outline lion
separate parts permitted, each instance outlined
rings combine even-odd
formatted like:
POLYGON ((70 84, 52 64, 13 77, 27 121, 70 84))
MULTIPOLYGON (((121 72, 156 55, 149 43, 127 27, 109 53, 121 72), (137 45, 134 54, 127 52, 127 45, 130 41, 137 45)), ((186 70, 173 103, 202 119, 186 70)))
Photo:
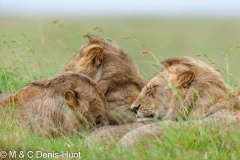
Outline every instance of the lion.
POLYGON ((132 104, 131 108, 137 115, 138 121, 145 120, 144 118, 152 119, 150 117, 155 117, 157 119, 169 120, 190 119, 200 119, 205 118, 217 111, 222 109, 239 110, 239 100, 236 92, 225 82, 220 73, 205 63, 201 61, 188 57, 173 57, 162 62, 164 70, 148 81, 141 91, 138 98, 132 104))
POLYGON ((35 132, 42 135, 57 137, 63 134, 72 134, 76 132, 87 131, 108 124, 108 120, 107 115, 108 105, 104 95, 93 80, 86 76, 71 72, 63 72, 49 78, 35 81, 29 84, 3 101, 1 106, 8 109, 11 105, 15 107, 14 112, 19 120, 20 126, 25 127, 30 126, 31 131, 35 132))
POLYGON ((190 126, 204 126, 215 127, 223 129, 223 127, 227 128, 231 126, 235 127, 235 125, 240 126, 239 94, 225 82, 220 73, 201 61, 188 57, 173 57, 162 62, 164 70, 149 80, 142 90, 138 98, 134 102, 131 107, 137 115, 137 121, 149 122, 150 124, 138 127, 125 134, 117 143, 119 147, 131 147, 143 141, 154 139, 162 140, 166 135, 166 127, 177 130, 184 127, 188 128, 190 126), (159 119, 165 121, 153 121, 157 123, 150 123, 154 119, 159 119), (187 121, 181 121, 183 120, 189 120, 187 121))
POLYGON ((111 115, 110 124, 122 124, 131 123, 135 121, 135 115, 130 109, 131 104, 137 97, 137 93, 140 92, 145 83, 143 79, 139 73, 137 67, 129 56, 117 45, 110 40, 97 35, 87 35, 88 40, 89 40, 88 44, 84 45, 81 49, 69 62, 66 66, 64 70, 69 71, 75 72, 80 74, 84 74, 95 80, 98 85, 105 95, 106 99, 108 103, 111 115))

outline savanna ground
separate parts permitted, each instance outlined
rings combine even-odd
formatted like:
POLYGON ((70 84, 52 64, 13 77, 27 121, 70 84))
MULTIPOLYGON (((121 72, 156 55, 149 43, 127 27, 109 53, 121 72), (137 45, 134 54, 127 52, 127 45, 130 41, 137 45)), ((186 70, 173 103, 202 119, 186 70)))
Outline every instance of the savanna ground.
MULTIPOLYGON (((130 55, 137 65, 145 80, 147 80, 161 69, 156 60, 162 60, 174 56, 188 55, 202 60, 213 66, 221 72, 227 82, 234 87, 239 88, 240 73, 239 69, 240 51, 240 21, 235 19, 229 20, 182 19, 140 18, 111 18, 107 19, 101 18, 87 18, 71 20, 57 19, 28 19, 8 17, 4 18, 0 18, 0 90, 4 92, 15 92, 24 86, 29 82, 38 79, 48 77, 62 71, 65 65, 87 40, 83 36, 87 34, 99 34, 111 39, 123 48, 130 55)), ((0 150, 9 151, 9 150, 24 151, 62 152, 63 151, 76 152, 80 151, 83 159, 198 159, 240 159, 240 128, 234 125, 227 128, 219 128, 215 127, 190 125, 187 129, 181 127, 176 130, 166 126, 166 132, 163 140, 156 139, 149 142, 143 142, 138 146, 127 149, 120 148, 115 144, 111 147, 103 145, 101 146, 93 144, 87 142, 85 138, 81 138, 77 135, 73 136, 63 136, 57 139, 37 137, 36 135, 29 133, 27 129, 20 129, 15 126, 16 122, 11 114, 11 109, 0 111, 0 150)))

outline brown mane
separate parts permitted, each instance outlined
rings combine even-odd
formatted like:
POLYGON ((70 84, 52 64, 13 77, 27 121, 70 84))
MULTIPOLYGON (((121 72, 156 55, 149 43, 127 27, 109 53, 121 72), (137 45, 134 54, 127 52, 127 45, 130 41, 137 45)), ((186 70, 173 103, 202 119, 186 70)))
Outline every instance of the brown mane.
POLYGON ((104 63, 102 63, 108 65, 108 67, 105 66, 103 72, 102 76, 99 82, 98 82, 101 89, 105 92, 109 89, 107 88, 113 88, 112 84, 113 85, 126 83, 131 82, 132 82, 137 85, 140 89, 144 86, 144 82, 142 78, 140 76, 138 72, 138 70, 136 66, 129 55, 122 49, 117 45, 112 42, 112 41, 108 39, 104 39, 103 37, 96 35, 86 35, 86 36, 89 40, 88 46, 90 44, 97 44, 103 47, 104 53, 104 60, 103 58, 104 63), (110 78, 113 82, 108 86, 102 86, 101 83, 104 84, 105 81, 109 81, 110 78), (121 69, 118 68, 121 67, 121 69), (138 77, 140 78, 135 78, 138 77))

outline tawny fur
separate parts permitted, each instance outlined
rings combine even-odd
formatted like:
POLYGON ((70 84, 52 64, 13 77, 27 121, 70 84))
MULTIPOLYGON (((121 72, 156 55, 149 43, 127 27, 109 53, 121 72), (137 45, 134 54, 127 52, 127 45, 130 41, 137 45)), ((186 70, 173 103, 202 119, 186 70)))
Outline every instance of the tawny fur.
POLYGON ((30 125, 31 130, 41 135, 52 136, 58 136, 61 134, 70 134, 79 131, 84 131, 98 127, 108 123, 107 114, 108 105, 104 95, 93 80, 86 76, 70 72, 64 72, 50 78, 36 81, 33 82, 12 95, 1 104, 4 107, 15 106, 15 112, 19 117, 19 124, 24 127, 30 125))
POLYGON ((3 101, 4 103, 10 96, 11 98, 11 94, 9 93, 0 93, 0 106, 3 105, 3 101))
POLYGON ((108 145, 110 146, 111 145, 119 141, 124 135, 133 130, 144 125, 144 123, 130 123, 132 124, 118 125, 104 126, 99 128, 93 132, 87 137, 90 142, 95 144, 108 145))
POLYGON ((132 105, 132 109, 139 107, 137 114, 139 118, 155 116, 158 118, 162 118, 165 120, 176 120, 178 117, 183 118, 200 119, 209 115, 210 114, 222 109, 239 110, 239 100, 236 92, 230 87, 227 84, 222 77, 219 72, 218 72, 208 65, 202 62, 189 57, 174 57, 162 62, 164 66, 164 70, 160 73, 151 79, 142 90, 139 96, 132 105))
POLYGON ((110 109, 111 119, 111 124, 122 123, 128 123, 133 122, 135 118, 133 113, 130 110, 130 106, 137 97, 137 92, 141 92, 140 91, 144 85, 144 80, 140 75, 137 68, 134 63, 131 59, 119 46, 115 44, 110 40, 97 35, 87 35, 88 40, 89 40, 88 44, 84 45, 81 49, 70 61, 65 67, 65 71, 72 71, 77 73, 84 74, 94 79, 105 95, 110 109))

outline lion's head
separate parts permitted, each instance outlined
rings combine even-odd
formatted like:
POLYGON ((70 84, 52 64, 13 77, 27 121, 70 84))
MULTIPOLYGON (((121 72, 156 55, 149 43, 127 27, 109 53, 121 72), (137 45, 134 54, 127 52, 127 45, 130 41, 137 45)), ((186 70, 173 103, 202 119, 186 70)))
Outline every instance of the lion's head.
POLYGON ((138 71, 138 70, 131 58, 117 45, 110 40, 111 39, 106 39, 98 35, 86 35, 89 41, 88 44, 84 45, 81 49, 69 62, 65 67, 65 71, 70 71, 75 72, 80 74, 84 74, 88 76, 98 83, 100 87, 104 93, 114 88, 114 89, 119 85, 129 83, 135 84, 138 88, 142 89, 144 82, 138 71))
POLYGON ((101 91, 97 86, 95 82, 86 76, 70 72, 64 72, 50 78, 36 81, 31 83, 14 94, 7 100, 3 103, 5 107, 12 105, 14 105, 16 109, 15 113, 19 115, 20 123, 23 126, 30 125, 32 130, 49 136, 50 135, 57 136, 64 133, 70 133, 78 131, 86 130, 101 126, 108 123, 107 113, 108 107, 104 94, 101 91))
MULTIPOLYGON (((149 81, 143 89, 137 99, 132 103, 131 109, 137 113, 137 117, 140 118, 155 117, 159 119, 172 120, 176 120, 177 117, 185 118, 190 115, 196 118, 196 116, 202 116, 213 110, 218 108, 212 106, 222 106, 226 104, 225 102, 229 100, 229 95, 233 95, 233 90, 226 84, 219 72, 218 72, 211 67, 204 63, 200 61, 195 60, 189 57, 174 57, 162 62, 164 70, 155 76, 151 79, 149 81)), ((236 101, 231 104, 235 106, 236 101)))

